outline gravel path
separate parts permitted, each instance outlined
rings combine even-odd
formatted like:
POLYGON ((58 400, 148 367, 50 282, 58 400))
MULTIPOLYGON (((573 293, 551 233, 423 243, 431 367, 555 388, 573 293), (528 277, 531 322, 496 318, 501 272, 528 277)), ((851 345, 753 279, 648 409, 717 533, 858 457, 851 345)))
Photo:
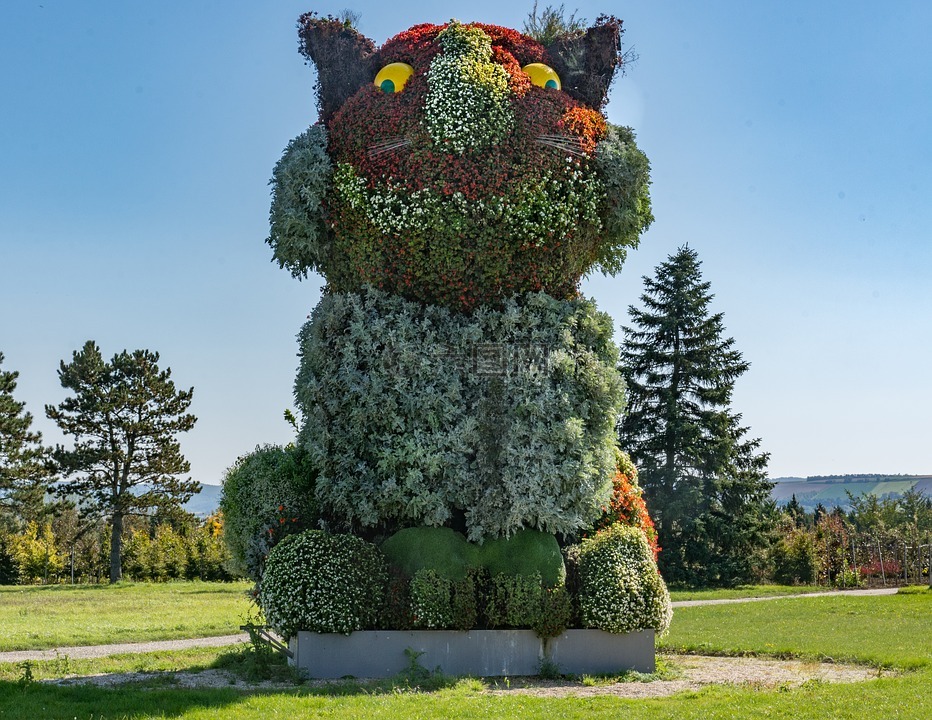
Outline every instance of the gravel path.
POLYGON ((178 650, 199 647, 220 647, 250 641, 247 633, 233 635, 201 638, 89 646, 62 647, 44 651, 17 651, 0 653, 0 662, 21 662, 29 660, 51 660, 66 656, 72 659, 96 658, 119 654, 156 652, 166 650, 178 650))
MULTIPOLYGON (((678 672, 679 678, 668 680, 605 682, 588 685, 573 679, 546 680, 534 677, 500 678, 487 679, 485 692, 492 695, 530 695, 542 697, 574 697, 608 696, 631 698, 663 697, 716 684, 730 684, 765 689, 796 687, 808 681, 851 683, 866 681, 879 676, 878 670, 867 667, 827 663, 686 655, 664 655, 665 661, 678 672)), ((230 687, 244 690, 295 689, 295 683, 275 682, 248 682, 224 670, 212 669, 198 672, 152 673, 126 673, 73 677, 47 681, 59 685, 91 685, 111 687, 169 678, 173 687, 195 688, 230 687)), ((317 688, 338 685, 341 681, 307 680, 300 687, 317 688)))
POLYGON ((697 600, 678 601, 671 603, 674 608, 708 605, 715 605, 765 601, 846 595, 854 596, 892 595, 897 593, 897 588, 881 588, 877 589, 862 589, 831 591, 803 594, 766 596, 762 597, 697 600))

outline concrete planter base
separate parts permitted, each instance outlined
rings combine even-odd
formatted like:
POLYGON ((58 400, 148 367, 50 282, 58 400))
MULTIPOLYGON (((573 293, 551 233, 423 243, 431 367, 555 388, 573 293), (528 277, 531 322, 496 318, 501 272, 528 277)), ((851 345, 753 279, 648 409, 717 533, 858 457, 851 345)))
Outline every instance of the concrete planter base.
POLYGON ((312 678, 334 679, 347 676, 374 678, 390 677, 404 670, 410 664, 405 649, 421 653, 417 662, 431 671, 439 667, 446 674, 482 677, 536 675, 544 659, 554 662, 563 674, 593 674, 635 670, 647 673, 655 670, 654 630, 619 635, 596 630, 568 630, 558 637, 543 641, 532 630, 475 630, 467 632, 434 630, 414 631, 358 631, 349 635, 300 632, 288 642, 293 656, 289 662, 312 678))

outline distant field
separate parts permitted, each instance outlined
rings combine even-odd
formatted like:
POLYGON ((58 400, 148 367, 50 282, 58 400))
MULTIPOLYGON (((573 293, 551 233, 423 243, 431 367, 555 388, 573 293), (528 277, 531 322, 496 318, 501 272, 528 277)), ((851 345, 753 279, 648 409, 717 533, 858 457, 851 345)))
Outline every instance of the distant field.
POLYGON ((98 585, 72 586, 0 586, 0 651, 43 649, 65 646, 104 644, 225 635, 237 633, 250 607, 247 595, 252 583, 208 583, 195 581, 156 584, 122 583, 114 586, 98 585))
POLYGON ((932 496, 932 478, 925 476, 884 478, 879 475, 879 479, 853 479, 846 481, 829 481, 823 478, 816 477, 805 480, 797 478, 774 478, 776 484, 772 491, 772 496, 777 503, 787 503, 794 495, 800 503, 810 508, 819 502, 828 508, 838 505, 845 507, 849 506, 848 492, 855 496, 870 495, 881 497, 889 495, 901 495, 912 489, 932 496))

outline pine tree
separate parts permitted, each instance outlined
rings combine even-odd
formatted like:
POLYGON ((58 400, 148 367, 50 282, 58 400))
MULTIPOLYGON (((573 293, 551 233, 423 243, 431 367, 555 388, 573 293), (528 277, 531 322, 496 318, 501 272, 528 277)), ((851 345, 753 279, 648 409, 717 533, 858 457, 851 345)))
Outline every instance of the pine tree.
POLYGON ((192 429, 197 418, 186 412, 193 398, 193 389, 178 392, 170 377, 171 369, 159 370, 159 355, 146 350, 119 353, 108 363, 104 361, 96 344, 89 340, 82 350, 74 353, 72 363, 61 362, 59 376, 62 386, 75 392, 58 406, 46 406, 46 413, 66 434, 74 437, 73 449, 56 448, 54 456, 67 480, 56 488, 60 496, 76 496, 84 512, 106 518, 110 526, 110 582, 118 582, 122 576, 122 540, 124 520, 129 516, 143 514, 154 508, 180 505, 201 489, 198 482, 176 477, 190 471, 190 465, 181 453, 175 434, 192 429))
MULTIPOLYGON (((33 416, 24 410, 25 403, 14 399, 13 394, 17 384, 18 372, 0 370, 0 511, 7 519, 30 520, 35 519, 42 504, 50 477, 48 451, 42 444, 41 434, 31 430, 33 416)), ((0 352, 0 365, 5 357, 0 352)))
POLYGON ((629 308, 633 327, 626 327, 620 369, 628 385, 628 409, 620 425, 620 442, 641 470, 639 475, 649 509, 657 527, 661 547, 660 568, 669 582, 699 585, 728 585, 752 580, 755 560, 767 545, 774 514, 766 472, 768 455, 759 451, 760 439, 747 439, 747 430, 730 407, 735 380, 749 368, 731 338, 724 338, 723 314, 710 314, 710 284, 702 280, 697 252, 684 246, 657 268, 655 278, 644 278, 643 309, 629 308))

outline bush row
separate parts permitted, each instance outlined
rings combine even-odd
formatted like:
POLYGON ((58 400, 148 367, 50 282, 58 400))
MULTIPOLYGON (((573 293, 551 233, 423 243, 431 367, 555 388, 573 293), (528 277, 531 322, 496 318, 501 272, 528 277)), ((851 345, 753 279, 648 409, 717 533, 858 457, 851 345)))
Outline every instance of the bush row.
POLYGON ((285 538, 270 551, 257 597, 269 623, 287 638, 299 630, 346 633, 364 629, 415 629, 532 628, 542 637, 558 636, 566 627, 586 627, 621 633, 650 628, 665 633, 671 618, 670 600, 644 533, 640 529, 615 524, 567 549, 567 582, 548 588, 539 575, 492 573, 485 567, 468 567, 458 579, 433 567, 422 566, 411 575, 389 561, 377 546, 354 536, 311 530, 285 538))

